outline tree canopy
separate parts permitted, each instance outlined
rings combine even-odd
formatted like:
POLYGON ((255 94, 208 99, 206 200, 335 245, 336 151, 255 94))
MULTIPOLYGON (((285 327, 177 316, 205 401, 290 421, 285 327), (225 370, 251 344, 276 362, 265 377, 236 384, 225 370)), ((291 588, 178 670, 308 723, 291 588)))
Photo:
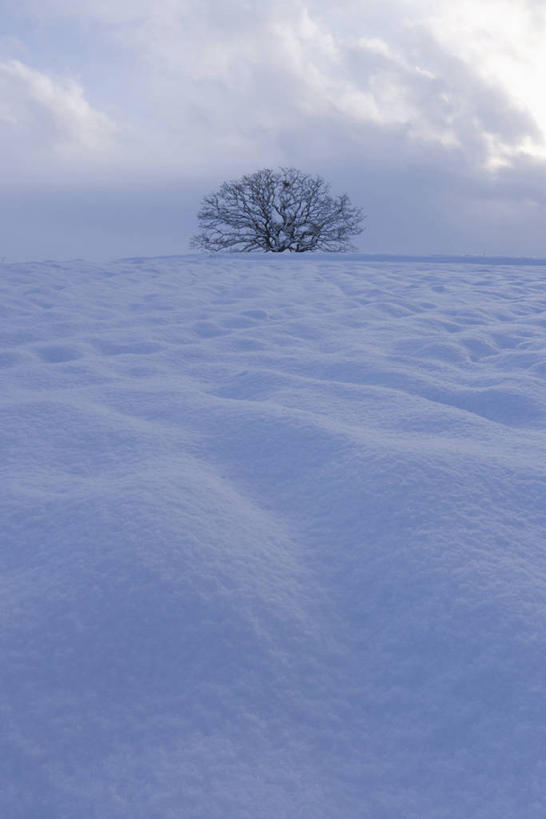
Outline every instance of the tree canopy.
POLYGON ((312 251, 342 252, 352 249, 351 238, 362 233, 363 210, 352 205, 346 193, 333 198, 328 184, 319 176, 311 176, 293 168, 280 168, 277 172, 266 168, 236 180, 224 182, 218 190, 204 198, 198 216, 200 232, 192 238, 192 246, 209 251, 223 251, 303 252, 312 251))

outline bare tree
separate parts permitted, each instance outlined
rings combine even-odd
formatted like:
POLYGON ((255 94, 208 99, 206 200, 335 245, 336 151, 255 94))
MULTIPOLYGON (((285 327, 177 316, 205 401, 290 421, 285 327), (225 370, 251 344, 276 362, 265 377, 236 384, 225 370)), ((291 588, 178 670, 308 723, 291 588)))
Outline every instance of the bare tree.
POLYGON ((205 197, 198 214, 200 233, 193 237, 191 246, 209 251, 232 251, 297 252, 316 251, 341 252, 353 249, 350 238, 361 233, 363 216, 361 209, 351 205, 348 195, 330 196, 329 185, 319 176, 313 177, 293 168, 282 168, 277 171, 264 169, 236 180, 224 182, 216 192, 205 197))

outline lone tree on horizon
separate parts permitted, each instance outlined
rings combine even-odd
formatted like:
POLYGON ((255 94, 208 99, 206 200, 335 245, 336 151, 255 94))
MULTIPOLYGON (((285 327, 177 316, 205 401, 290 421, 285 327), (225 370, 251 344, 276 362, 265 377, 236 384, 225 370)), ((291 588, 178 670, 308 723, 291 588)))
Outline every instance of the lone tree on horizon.
POLYGON ((281 168, 277 171, 263 169, 236 180, 224 182, 216 192, 204 197, 198 216, 200 231, 191 241, 191 246, 208 251, 223 251, 304 252, 311 251, 344 252, 354 248, 350 241, 351 237, 362 233, 363 210, 351 205, 347 194, 331 197, 329 185, 319 176, 311 176, 293 168, 281 168))

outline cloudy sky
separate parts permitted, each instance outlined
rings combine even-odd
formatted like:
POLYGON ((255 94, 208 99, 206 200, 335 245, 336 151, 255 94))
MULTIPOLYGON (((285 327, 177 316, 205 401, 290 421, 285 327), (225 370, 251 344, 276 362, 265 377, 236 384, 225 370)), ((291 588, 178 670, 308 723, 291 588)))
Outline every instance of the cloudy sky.
POLYGON ((170 254, 187 252, 200 198, 224 180, 259 168, 289 165, 326 177, 335 192, 345 192, 367 212, 367 230, 358 242, 364 252, 546 255, 546 4, 539 0, 301 0, 62 0, 0 0, 0 92, 1 232, 0 255, 10 259, 170 254))

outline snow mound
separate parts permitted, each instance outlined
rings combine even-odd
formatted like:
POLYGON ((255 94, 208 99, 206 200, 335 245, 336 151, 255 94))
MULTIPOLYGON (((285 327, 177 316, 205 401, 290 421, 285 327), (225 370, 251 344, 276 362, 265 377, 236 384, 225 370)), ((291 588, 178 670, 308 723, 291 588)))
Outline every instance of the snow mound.
POLYGON ((0 813, 11 819, 169 819, 383 819, 543 817, 545 813, 544 717, 546 560, 546 268, 444 263, 372 262, 350 257, 189 257, 129 259, 105 265, 43 262, 0 267, 0 398, 2 574, 2 709, 0 813))

